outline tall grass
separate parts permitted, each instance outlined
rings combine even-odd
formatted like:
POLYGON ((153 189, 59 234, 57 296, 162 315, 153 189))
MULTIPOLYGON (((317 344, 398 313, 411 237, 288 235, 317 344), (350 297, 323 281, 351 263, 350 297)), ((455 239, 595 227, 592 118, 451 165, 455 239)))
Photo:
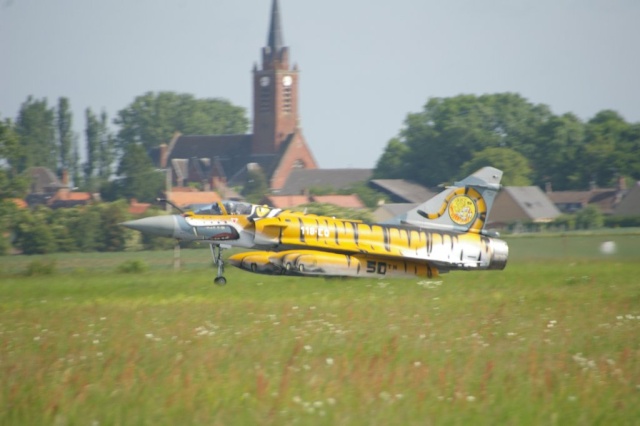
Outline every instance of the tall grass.
MULTIPOLYGON (((113 259, 113 271, 64 269, 65 258, 57 259, 58 273, 50 276, 3 275, 0 290, 0 424, 342 424, 346 425, 433 424, 638 424, 640 387, 640 293, 638 260, 613 257, 530 260, 516 258, 503 272, 453 273, 436 280, 334 280, 260 276, 228 268, 229 285, 222 288, 211 284, 213 273, 204 266, 175 273, 158 267, 135 275, 114 272, 124 258, 113 259)), ((152 266, 157 255, 135 254, 152 266)))

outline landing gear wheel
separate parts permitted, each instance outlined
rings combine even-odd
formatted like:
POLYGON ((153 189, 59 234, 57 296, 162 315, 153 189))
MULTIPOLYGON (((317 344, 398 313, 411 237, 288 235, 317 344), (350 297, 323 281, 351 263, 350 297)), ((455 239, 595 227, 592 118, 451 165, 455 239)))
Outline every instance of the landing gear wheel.
POLYGON ((298 271, 302 273, 306 272, 305 271, 305 269, 304 265, 300 264, 299 266, 298 264, 298 271))
POLYGON ((213 261, 214 267, 217 267, 217 275, 213 282, 217 285, 223 286, 227 283, 226 279, 223 275, 224 271, 224 262, 222 259, 221 254, 223 249, 218 245, 210 245, 213 261))

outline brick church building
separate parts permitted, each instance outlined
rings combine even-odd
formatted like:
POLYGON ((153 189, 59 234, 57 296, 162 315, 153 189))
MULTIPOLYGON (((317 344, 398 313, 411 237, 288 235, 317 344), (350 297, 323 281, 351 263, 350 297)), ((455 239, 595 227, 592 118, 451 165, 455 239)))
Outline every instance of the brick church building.
POLYGON ((175 135, 168 145, 161 146, 155 156, 160 167, 171 169, 173 186, 184 187, 191 183, 198 183, 206 190, 214 190, 224 193, 226 188, 244 184, 249 169, 262 169, 272 192, 282 188, 292 171, 298 169, 316 169, 317 165, 299 126, 299 73, 297 65, 290 66, 289 48, 284 45, 278 0, 273 0, 270 24, 266 46, 262 48, 262 60, 260 66, 255 64, 253 70, 253 133, 237 135, 175 135))

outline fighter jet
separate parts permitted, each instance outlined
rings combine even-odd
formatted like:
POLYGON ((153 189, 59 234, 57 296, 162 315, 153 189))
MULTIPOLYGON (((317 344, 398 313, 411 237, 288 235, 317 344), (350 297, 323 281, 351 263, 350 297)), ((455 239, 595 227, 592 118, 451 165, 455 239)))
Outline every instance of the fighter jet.
POLYGON ((209 244, 217 274, 214 282, 219 285, 226 284, 222 251, 227 248, 238 247, 252 250, 231 255, 228 260, 232 265, 249 272, 276 275, 351 277, 434 277, 453 270, 503 270, 508 260, 508 245, 495 233, 485 229, 489 213, 499 189, 502 171, 491 167, 485 167, 449 187, 417 207, 387 222, 370 224, 359 221, 327 217, 235 201, 221 201, 196 210, 173 215, 157 216, 125 222, 123 226, 148 234, 174 238, 181 241, 195 241, 209 244))

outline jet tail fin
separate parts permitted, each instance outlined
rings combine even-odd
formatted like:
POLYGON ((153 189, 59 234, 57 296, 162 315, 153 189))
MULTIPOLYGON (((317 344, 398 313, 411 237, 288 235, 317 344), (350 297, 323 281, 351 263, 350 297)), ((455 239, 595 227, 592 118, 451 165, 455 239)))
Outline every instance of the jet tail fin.
POLYGON ((462 180, 454 184, 424 203, 409 211, 386 222, 390 224, 405 224, 425 228, 464 232, 488 233, 484 229, 486 223, 495 198, 501 187, 500 183, 503 171, 492 167, 484 167, 462 180))

